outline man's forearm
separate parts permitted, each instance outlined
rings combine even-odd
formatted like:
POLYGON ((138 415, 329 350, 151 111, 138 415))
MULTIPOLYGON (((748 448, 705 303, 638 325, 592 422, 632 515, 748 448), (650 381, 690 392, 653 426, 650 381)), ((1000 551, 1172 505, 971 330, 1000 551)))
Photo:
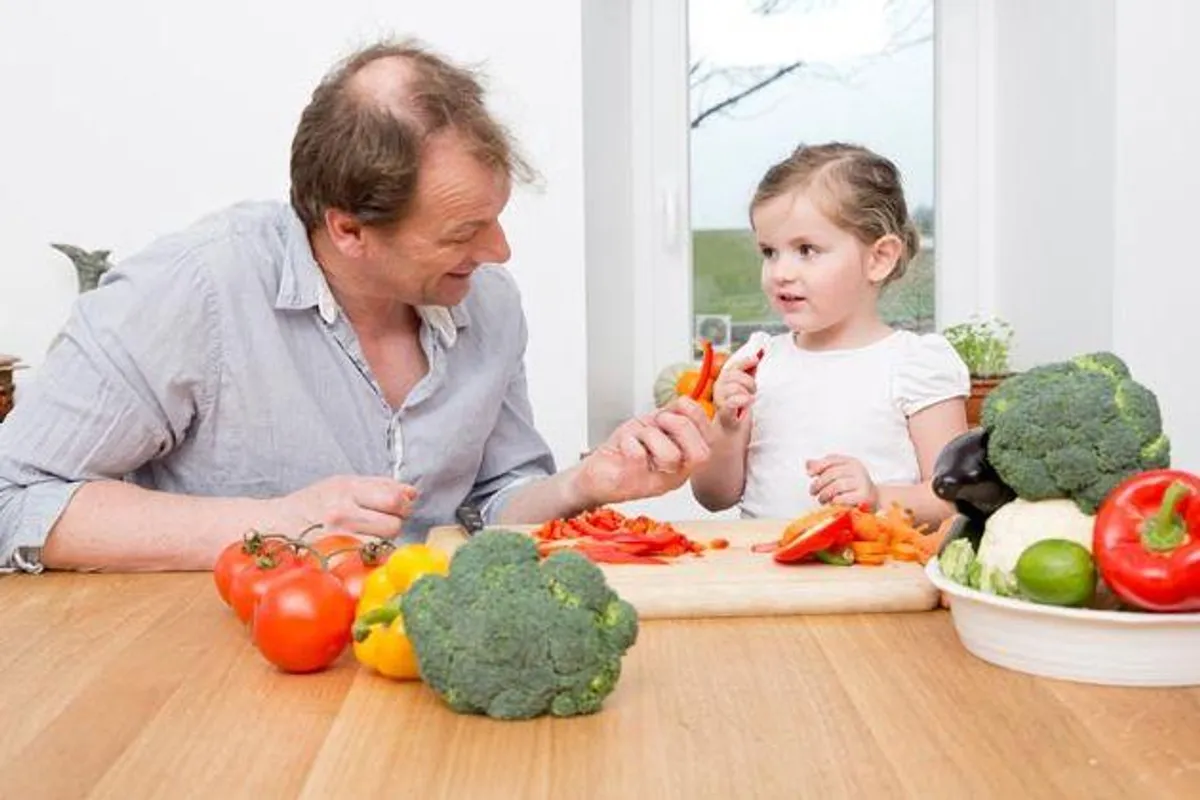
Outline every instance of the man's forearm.
POLYGON ((272 502, 238 498, 209 498, 160 493, 117 481, 99 481, 86 484, 78 489, 50 533, 43 549, 42 560, 47 568, 80 570, 145 571, 210 569, 221 549, 250 530, 271 527, 272 502))
POLYGON ((576 466, 553 475, 533 481, 519 487, 501 508, 498 518, 499 524, 538 524, 555 518, 568 518, 594 505, 594 501, 584 497, 577 485, 577 474, 580 468, 576 466))

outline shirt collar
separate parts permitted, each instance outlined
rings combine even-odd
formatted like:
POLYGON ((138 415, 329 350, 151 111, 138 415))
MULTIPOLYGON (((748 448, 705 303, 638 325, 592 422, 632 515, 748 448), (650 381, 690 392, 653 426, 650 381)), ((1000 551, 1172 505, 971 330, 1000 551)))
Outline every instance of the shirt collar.
MULTIPOLYGON (((279 287, 275 303, 275 309, 303 310, 316 307, 321 318, 327 325, 333 324, 340 310, 326 280, 322 269, 313 255, 307 232, 293 209, 288 204, 284 224, 284 252, 279 287)), ((417 310, 423 322, 437 332, 446 347, 454 346, 459 331, 469 326, 470 316, 465 306, 461 303, 452 307, 429 305, 418 306, 417 310)))

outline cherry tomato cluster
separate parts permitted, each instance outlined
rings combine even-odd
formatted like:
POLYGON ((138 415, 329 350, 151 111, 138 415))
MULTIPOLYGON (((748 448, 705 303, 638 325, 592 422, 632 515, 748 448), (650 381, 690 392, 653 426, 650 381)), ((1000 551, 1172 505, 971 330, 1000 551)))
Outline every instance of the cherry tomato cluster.
POLYGON ((304 538, 320 526, 313 526, 296 537, 253 532, 222 550, 214 566, 213 575, 219 596, 250 629, 253 642, 266 659, 284 672, 303 673, 321 670, 335 662, 350 643, 356 607, 368 574, 385 560, 393 545, 383 540, 366 540, 349 534, 330 532, 310 542, 304 538))

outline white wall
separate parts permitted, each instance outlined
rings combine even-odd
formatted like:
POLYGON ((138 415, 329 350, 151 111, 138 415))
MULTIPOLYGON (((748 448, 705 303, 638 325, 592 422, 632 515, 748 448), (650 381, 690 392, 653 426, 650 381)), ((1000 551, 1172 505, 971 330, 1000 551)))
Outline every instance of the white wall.
POLYGON ((1020 366, 1065 358, 1080 353, 1112 347, 1113 217, 1114 0, 1006 0, 995 2, 994 131, 995 194, 994 257, 996 311, 1013 324, 1017 334, 1016 360, 1020 366))
POLYGON ((1188 0, 1118 0, 1116 15, 1116 101, 1113 116, 1115 128, 1115 271, 1113 293, 1114 346, 1138 376, 1157 391, 1173 442, 1173 463, 1200 471, 1200 418, 1194 413, 1200 393, 1200 374, 1193 368, 1200 336, 1200 313, 1196 312, 1200 289, 1200 261, 1190 238, 1196 235, 1200 176, 1197 147, 1200 142, 1200 108, 1197 104, 1196 76, 1200 74, 1200 53, 1195 46, 1194 33, 1200 26, 1200 5, 1188 0))
POLYGON ((530 330, 529 383, 537 419, 561 463, 572 463, 585 441, 587 408, 584 281, 580 3, 557 0, 515 0, 501 4, 477 2, 270 1, 251 4, 230 0, 185 4, 111 0, 105 3, 63 0, 52 3, 6 3, 0 13, 0 92, 5 108, 0 140, 0 351, 18 354, 36 368, 76 295, 75 276, 68 260, 46 246, 53 240, 112 250, 118 258, 201 215, 242 199, 286 198, 288 149, 295 122, 316 80, 339 56, 379 34, 416 35, 453 58, 486 64, 495 108, 510 124, 544 178, 542 191, 518 191, 505 217, 513 248, 512 269, 524 292, 530 330))

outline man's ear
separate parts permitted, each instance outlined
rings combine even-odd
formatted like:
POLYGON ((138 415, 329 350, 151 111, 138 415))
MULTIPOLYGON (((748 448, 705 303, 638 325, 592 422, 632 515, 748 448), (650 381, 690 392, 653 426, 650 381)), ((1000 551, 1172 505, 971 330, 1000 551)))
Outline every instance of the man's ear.
POLYGON ((868 268, 868 278, 872 283, 881 284, 893 273, 905 246, 898 236, 891 234, 887 234, 876 241, 871 249, 868 268))
POLYGON ((357 258, 364 255, 366 246, 364 239, 365 226, 354 216, 346 212, 334 209, 327 209, 325 213, 325 227, 331 241, 340 253, 348 257, 357 258))

